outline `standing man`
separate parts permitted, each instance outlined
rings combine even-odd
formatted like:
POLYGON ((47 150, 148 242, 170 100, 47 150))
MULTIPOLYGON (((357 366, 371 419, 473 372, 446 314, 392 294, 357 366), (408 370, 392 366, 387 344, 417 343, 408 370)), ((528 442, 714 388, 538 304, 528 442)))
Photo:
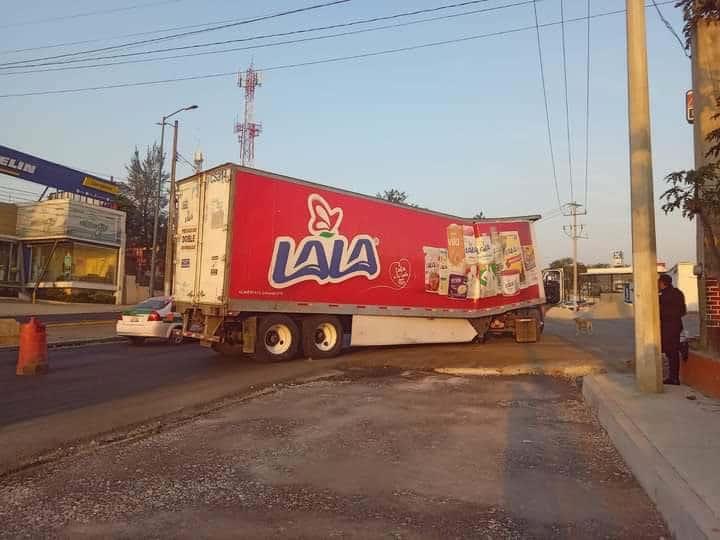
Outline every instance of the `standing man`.
POLYGON ((686 313, 686 307, 684 295, 681 291, 673 286, 671 277, 666 274, 661 274, 658 280, 660 311, 662 351, 667 357, 669 362, 669 369, 668 378, 664 380, 664 384, 679 385, 680 339, 683 327, 682 318, 686 313))

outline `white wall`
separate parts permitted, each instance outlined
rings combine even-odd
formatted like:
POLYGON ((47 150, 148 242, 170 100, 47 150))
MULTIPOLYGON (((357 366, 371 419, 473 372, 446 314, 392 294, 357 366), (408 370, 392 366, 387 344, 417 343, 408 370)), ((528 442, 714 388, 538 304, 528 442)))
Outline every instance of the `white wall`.
POLYGON ((674 285, 682 291, 684 295, 688 311, 698 311, 698 290, 697 277, 693 273, 694 263, 688 262, 680 262, 667 273, 673 278, 674 285))

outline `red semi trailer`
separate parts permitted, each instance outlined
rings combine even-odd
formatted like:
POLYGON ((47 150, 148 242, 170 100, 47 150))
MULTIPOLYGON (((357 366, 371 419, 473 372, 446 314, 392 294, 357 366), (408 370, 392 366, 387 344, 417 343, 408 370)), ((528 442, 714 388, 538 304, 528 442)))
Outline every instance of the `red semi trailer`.
POLYGON ((184 334, 224 354, 253 354, 264 360, 290 359, 300 353, 313 358, 333 357, 341 351, 344 335, 349 335, 351 346, 467 342, 484 337, 487 332, 515 330, 517 319, 531 319, 538 331, 542 325, 542 306, 545 301, 533 229, 537 216, 475 220, 465 219, 232 164, 225 164, 177 182, 178 209, 173 281, 173 294, 179 310, 184 313, 184 334))

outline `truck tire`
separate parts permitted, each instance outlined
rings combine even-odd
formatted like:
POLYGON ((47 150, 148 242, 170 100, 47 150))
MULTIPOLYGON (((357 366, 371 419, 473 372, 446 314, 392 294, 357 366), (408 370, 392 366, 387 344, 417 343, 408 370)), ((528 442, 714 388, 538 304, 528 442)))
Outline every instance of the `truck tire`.
POLYGON ((305 357, 322 359, 327 358, 332 358, 338 355, 341 351, 343 338, 343 328, 339 319, 334 316, 312 316, 303 320, 302 325, 302 337, 303 353, 305 357))
POLYGON ((275 315, 269 315, 259 319, 257 338, 255 349, 255 359, 265 362, 274 362, 290 360, 296 356, 299 348, 300 333, 296 323, 289 316, 279 314, 275 315))

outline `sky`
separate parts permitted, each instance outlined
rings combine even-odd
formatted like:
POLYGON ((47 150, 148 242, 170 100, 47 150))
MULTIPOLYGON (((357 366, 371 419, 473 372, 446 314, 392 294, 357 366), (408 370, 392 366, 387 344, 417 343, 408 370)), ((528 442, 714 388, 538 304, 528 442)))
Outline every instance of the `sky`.
MULTIPOLYGON (((468 217, 482 210, 487 217, 553 213, 558 207, 549 148, 532 1, 486 0, 476 4, 394 20, 286 37, 235 43, 225 48, 262 44, 479 10, 488 10, 447 19, 318 40, 216 54, 84 69, 14 74, 0 68, 0 95, 80 88, 237 72, 252 63, 260 69, 488 34, 503 34, 399 53, 264 72, 255 100, 256 119, 264 128, 256 143, 255 167, 372 195, 390 187, 407 192, 411 201, 435 210, 468 217)), ((207 167, 239 159, 239 147, 232 126, 242 115, 243 93, 231 75, 155 85, 47 95, 0 97, 0 144, 106 177, 122 178, 135 146, 141 150, 159 140, 161 116, 195 103, 200 108, 180 114, 180 154, 191 161, 195 150, 203 150, 207 167)), ((589 141, 587 189, 585 179, 587 28, 585 20, 565 24, 568 94, 566 118, 561 24, 540 28, 553 145, 561 203, 574 199, 587 207, 587 215, 579 219, 588 238, 580 241, 579 260, 586 263, 609 262, 611 250, 620 249, 631 258, 625 26, 624 14, 591 18, 589 141)), ((211 22, 247 19, 322 3, 327 0, 269 0, 262 2, 223 0, 143 0, 73 1, 31 0, 13 5, 0 23, 0 63, 53 56, 164 36, 172 32, 126 37, 130 34, 211 22), (37 49, 79 40, 87 43, 37 49)), ((653 7, 647 9, 647 20, 653 156, 656 200, 670 171, 692 167, 692 127, 685 122, 684 95, 690 84, 690 62, 653 7)), ((462 0, 352 0, 341 4, 195 35, 96 53, 101 56, 274 34, 454 4, 462 0)), ((694 223, 663 213, 656 202, 658 259, 670 263, 695 260, 694 223)), ((547 218, 536 225, 539 252, 544 262, 571 255, 571 242, 562 232, 569 219, 561 216, 547 218)), ((42 187, 0 175, 0 199, 23 200, 42 191, 42 187)), ((540 25, 561 21, 561 0, 537 0, 540 25)), ((592 16, 625 8, 625 0, 590 0, 592 16)), ((564 0, 564 19, 586 16, 586 0, 564 0)), ((668 2, 659 7, 678 32, 682 28, 681 12, 668 2)), ((179 177, 193 172, 180 162, 179 177)), ((56 69, 73 63, 22 69, 56 69)))

